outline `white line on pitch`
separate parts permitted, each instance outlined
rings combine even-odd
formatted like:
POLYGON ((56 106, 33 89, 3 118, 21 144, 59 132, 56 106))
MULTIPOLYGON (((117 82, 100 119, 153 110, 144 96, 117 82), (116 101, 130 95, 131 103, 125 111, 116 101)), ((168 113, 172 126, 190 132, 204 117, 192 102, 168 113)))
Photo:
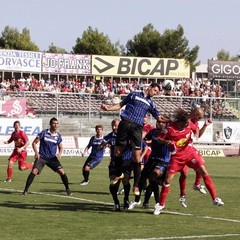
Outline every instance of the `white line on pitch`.
MULTIPOLYGON (((113 205, 113 203, 104 202, 92 200, 76 197, 64 195, 53 194, 38 192, 30 192, 30 193, 38 195, 52 196, 53 197, 64 198, 78 200, 86 202, 96 203, 98 204, 109 205, 113 205)), ((229 222, 233 222, 240 223, 240 220, 223 218, 218 218, 206 216, 193 214, 183 213, 176 212, 170 211, 163 211, 163 213, 166 213, 175 215, 188 216, 201 218, 206 219, 216 220, 229 222)), ((23 192, 20 190, 11 189, 5 188, 0 188, 0 190, 3 190, 13 192, 23 192)), ((150 208, 149 210, 151 210, 150 208)), ((153 209, 152 210, 153 212, 153 209)))
POLYGON ((126 239, 117 239, 120 240, 166 240, 183 239, 195 239, 212 238, 222 238, 231 237, 240 236, 240 234, 224 234, 220 235, 204 235, 188 236, 184 236, 168 237, 152 238, 142 238, 126 239))
MULTIPOLYGON (((63 195, 53 194, 38 192, 29 192, 29 194, 43 195, 48 196, 63 198, 78 200, 88 202, 101 204, 108 205, 114 205, 111 203, 104 202, 98 201, 97 201, 81 198, 71 196, 63 195)), ((23 191, 19 190, 4 188, 0 188, 0 190, 4 190, 12 192, 18 192, 23 193, 21 192, 23 191)))

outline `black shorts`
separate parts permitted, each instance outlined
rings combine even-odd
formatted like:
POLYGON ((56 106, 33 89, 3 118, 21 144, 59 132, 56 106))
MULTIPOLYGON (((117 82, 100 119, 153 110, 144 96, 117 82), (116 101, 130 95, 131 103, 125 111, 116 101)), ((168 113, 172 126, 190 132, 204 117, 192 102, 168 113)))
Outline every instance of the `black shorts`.
POLYGON ((109 171, 109 177, 114 176, 120 176, 122 173, 127 174, 130 176, 131 174, 131 172, 133 168, 133 161, 132 159, 130 160, 126 160, 122 161, 122 162, 121 166, 116 166, 114 161, 111 161, 108 167, 109 171))
MULTIPOLYGON (((164 173, 166 172, 167 167, 167 163, 166 163, 163 161, 157 159, 149 158, 146 164, 145 164, 141 174, 142 177, 143 175, 143 178, 147 179, 150 175, 151 173, 154 169, 158 169, 164 173)), ((164 178, 165 174, 163 177, 164 178)))
POLYGON ((108 167, 109 171, 109 177, 114 176, 120 176, 122 173, 122 169, 121 164, 116 165, 114 161, 110 161, 110 163, 108 167))
POLYGON ((119 124, 118 129, 116 142, 116 146, 121 146, 126 147, 130 140, 130 144, 136 149, 141 149, 142 141, 142 132, 143 128, 142 126, 130 121, 126 119, 122 119, 119 124))
POLYGON ((131 159, 127 160, 124 160, 122 163, 122 171, 123 173, 128 175, 131 176, 131 173, 133 169, 133 165, 134 161, 131 159))
POLYGON ((60 162, 57 157, 54 157, 48 160, 44 159, 40 157, 40 159, 39 160, 35 160, 33 168, 37 168, 38 169, 38 173, 39 175, 46 164, 49 168, 51 168, 54 172, 58 171, 58 170, 63 168, 60 162))

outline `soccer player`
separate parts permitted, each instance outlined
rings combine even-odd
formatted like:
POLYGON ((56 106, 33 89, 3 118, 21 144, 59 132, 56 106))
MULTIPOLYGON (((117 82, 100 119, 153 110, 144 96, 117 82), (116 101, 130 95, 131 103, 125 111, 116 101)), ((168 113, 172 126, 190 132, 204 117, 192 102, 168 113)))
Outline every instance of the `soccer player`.
POLYGON ((40 174, 45 165, 46 165, 54 171, 58 173, 65 187, 67 195, 72 195, 71 189, 70 191, 69 186, 68 178, 59 160, 61 157, 63 151, 62 140, 61 134, 57 131, 58 127, 58 121, 55 117, 50 120, 50 128, 46 129, 39 133, 35 139, 32 144, 33 149, 35 153, 35 161, 32 170, 27 179, 25 187, 22 195, 28 195, 28 190, 34 179, 37 174, 40 174), (37 146, 37 145, 39 142, 39 152, 37 146), (57 152, 58 149, 58 154, 57 152))
POLYGON ((138 186, 139 179, 141 174, 141 151, 142 133, 144 122, 144 118, 149 111, 157 121, 168 121, 161 117, 152 99, 151 98, 156 95, 159 94, 160 88, 159 84, 155 83, 152 83, 145 92, 132 92, 127 95, 121 102, 111 106, 102 103, 102 108, 107 111, 111 111, 118 110, 125 106, 125 110, 121 114, 121 121, 119 125, 118 130, 115 151, 115 158, 116 164, 120 167, 122 160, 121 158, 123 151, 129 142, 130 141, 133 148, 134 170, 134 185, 133 189, 135 196, 140 194, 138 186))
POLYGON ((4 140, 4 144, 8 144, 14 141, 15 146, 13 151, 8 160, 7 175, 7 179, 3 181, 6 182, 10 182, 12 181, 13 169, 13 164, 18 161, 18 167, 20 171, 31 169, 33 165, 33 163, 26 163, 27 153, 26 149, 29 144, 29 141, 27 136, 20 128, 20 123, 19 121, 15 121, 13 125, 14 129, 9 140, 5 141, 4 140))
MULTIPOLYGON (((115 166, 114 155, 116 139, 117 135, 117 131, 120 120, 121 119, 114 119, 111 123, 112 131, 104 137, 104 141, 106 145, 110 147, 110 162, 108 167, 109 171, 109 176, 110 182, 109 189, 113 199, 114 203, 114 207, 115 211, 120 211, 120 203, 117 194, 119 187, 120 183, 120 179, 122 179, 122 176, 117 178, 121 173, 119 173, 119 168, 118 170, 115 166)), ((129 188, 130 190, 130 185, 129 188)))
POLYGON ((200 153, 192 145, 192 140, 191 133, 196 131, 195 126, 189 119, 188 113, 182 109, 177 109, 175 119, 166 129, 167 131, 164 137, 159 138, 159 140, 166 144, 171 148, 175 148, 176 153, 171 155, 170 164, 167 170, 167 175, 164 181, 161 191, 159 204, 156 203, 154 213, 155 215, 159 215, 165 206, 166 199, 173 179, 175 174, 182 171, 185 165, 195 170, 201 174, 203 178, 205 184, 212 198, 212 203, 217 206, 220 206, 224 205, 223 201, 217 197, 216 189, 212 180, 206 169, 204 160, 200 153))
MULTIPOLYGON (((152 144, 152 150, 148 160, 143 169, 141 175, 139 182, 139 189, 141 194, 141 192, 146 179, 149 179, 149 184, 147 187, 143 204, 143 209, 148 207, 150 197, 153 191, 156 204, 159 202, 159 188, 158 184, 160 179, 164 179, 166 169, 170 160, 170 152, 168 146, 159 142, 158 139, 162 134, 166 134, 164 130, 167 124, 158 122, 156 124, 156 128, 152 129, 149 133, 145 135, 145 140, 151 140, 152 144)), ((132 209, 136 206, 140 205, 141 203, 140 199, 140 195, 135 196, 135 200, 131 202, 128 209, 132 209)))
MULTIPOLYGON (((129 143, 123 152, 122 157, 122 162, 121 171, 124 175, 122 182, 124 186, 124 209, 129 209, 129 201, 130 185, 131 173, 133 169, 134 166, 132 165, 134 164, 133 157, 133 153, 131 144, 129 143)), ((146 153, 148 149, 146 144, 143 140, 142 144, 142 148, 141 157, 142 159, 146 153)), ((139 197, 140 196, 135 195, 135 197, 139 197)))
POLYGON ((91 137, 88 144, 84 150, 83 154, 81 155, 83 156, 87 153, 90 148, 91 148, 91 152, 85 162, 82 168, 82 174, 84 179, 83 180, 83 181, 79 184, 83 186, 88 185, 89 181, 90 170, 95 168, 103 159, 105 148, 103 145, 103 126, 101 125, 96 125, 95 127, 96 135, 91 137))
MULTIPOLYGON (((204 112, 201 107, 195 106, 190 113, 189 117, 191 122, 194 126, 195 131, 193 132, 195 136, 196 139, 198 139, 202 136, 205 131, 206 127, 210 125, 212 122, 212 120, 210 118, 206 120, 204 124, 200 130, 199 127, 199 120, 201 120, 204 116, 204 112)), ((179 200, 183 207, 187 207, 186 193, 185 188, 186 190, 186 180, 188 173, 188 168, 186 165, 181 173, 179 180, 180 188, 180 196, 179 200)), ((201 181, 202 177, 200 173, 196 171, 196 175, 194 184, 193 185, 193 189, 198 191, 203 194, 206 194, 205 186, 203 185, 201 185, 201 181)))

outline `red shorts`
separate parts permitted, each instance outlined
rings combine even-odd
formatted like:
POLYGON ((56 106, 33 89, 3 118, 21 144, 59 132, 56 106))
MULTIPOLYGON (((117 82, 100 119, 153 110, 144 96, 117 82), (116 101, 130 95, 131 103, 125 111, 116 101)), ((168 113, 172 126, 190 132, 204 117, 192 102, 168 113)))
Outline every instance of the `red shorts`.
POLYGON ((199 151, 192 146, 188 146, 182 151, 177 151, 177 153, 171 156, 170 166, 168 168, 168 173, 171 174, 175 174, 178 172, 187 170, 185 166, 187 166, 195 170, 201 166, 206 164, 202 156, 199 151))
POLYGON ((17 152, 17 149, 14 149, 14 150, 10 157, 9 156, 9 161, 16 162, 18 161, 18 165, 20 166, 24 166, 26 164, 27 152, 26 150, 25 150, 20 153, 17 152))

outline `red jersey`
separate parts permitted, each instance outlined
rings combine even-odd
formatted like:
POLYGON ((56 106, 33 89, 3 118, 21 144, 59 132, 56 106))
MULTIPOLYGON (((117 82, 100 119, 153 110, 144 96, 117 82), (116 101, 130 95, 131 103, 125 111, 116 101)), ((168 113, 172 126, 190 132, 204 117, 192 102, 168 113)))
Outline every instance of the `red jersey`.
POLYGON ((143 133, 144 131, 147 135, 148 132, 151 132, 149 131, 155 128, 155 127, 150 124, 146 123, 148 124, 144 124, 143 129, 143 133))
POLYGON ((188 126, 181 130, 180 131, 175 122, 170 123, 169 126, 165 129, 167 130, 165 135, 164 138, 172 141, 175 143, 176 149, 177 151, 181 151, 185 149, 188 145, 190 143, 192 143, 192 132, 196 132, 197 128, 196 124, 195 124, 190 121, 189 122, 188 126))
POLYGON ((199 127, 199 123, 197 120, 195 123, 190 120, 189 121, 189 125, 190 123, 193 133, 195 134, 197 130, 199 127))
POLYGON ((28 141, 28 137, 27 136, 22 130, 18 130, 16 133, 16 131, 12 132, 10 139, 8 141, 10 144, 13 140, 15 144, 15 147, 20 147, 24 146, 24 144, 28 141))

